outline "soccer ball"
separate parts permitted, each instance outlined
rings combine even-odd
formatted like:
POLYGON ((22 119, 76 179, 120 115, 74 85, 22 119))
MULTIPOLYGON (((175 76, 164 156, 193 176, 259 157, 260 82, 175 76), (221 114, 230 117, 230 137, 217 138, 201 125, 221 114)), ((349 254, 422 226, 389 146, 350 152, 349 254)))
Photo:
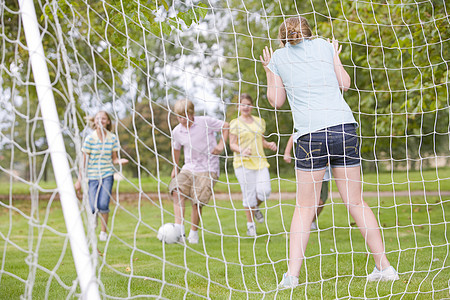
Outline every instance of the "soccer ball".
POLYGON ((179 239, 181 235, 180 229, 176 228, 174 223, 166 223, 161 226, 158 231, 157 238, 161 241, 166 243, 167 244, 172 244, 178 242, 179 239))

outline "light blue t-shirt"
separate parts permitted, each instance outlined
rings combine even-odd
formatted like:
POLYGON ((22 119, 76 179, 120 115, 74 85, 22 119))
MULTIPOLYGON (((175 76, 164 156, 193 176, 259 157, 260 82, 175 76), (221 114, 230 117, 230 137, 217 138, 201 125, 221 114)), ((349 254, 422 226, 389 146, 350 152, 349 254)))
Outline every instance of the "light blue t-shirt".
POLYGON ((293 114, 295 132, 295 138, 322 129, 332 126, 349 123, 356 123, 350 108, 343 98, 334 69, 333 59, 334 53, 333 46, 328 42, 320 38, 309 40, 304 40, 296 45, 292 45, 287 42, 285 47, 275 51, 268 66, 273 73, 281 77, 284 85, 289 103, 293 114))

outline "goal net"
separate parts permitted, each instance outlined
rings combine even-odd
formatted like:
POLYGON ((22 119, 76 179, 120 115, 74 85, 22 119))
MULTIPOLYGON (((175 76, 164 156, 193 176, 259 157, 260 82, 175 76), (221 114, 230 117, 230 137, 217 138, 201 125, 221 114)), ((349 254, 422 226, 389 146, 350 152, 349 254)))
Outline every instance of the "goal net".
MULTIPOLYGON (((119 157, 130 161, 125 165, 116 165, 105 241, 99 239, 102 219, 97 226, 89 204, 88 185, 85 181, 77 203, 86 238, 86 245, 74 245, 67 228, 54 170, 62 166, 51 163, 48 141, 53 138, 45 134, 43 113, 48 107, 39 105, 36 78, 47 74, 31 70, 30 49, 25 36, 21 8, 15 0, 0 1, 0 246, 0 294, 8 298, 68 298, 85 296, 73 253, 77 246, 86 247, 101 297, 111 299, 134 298, 309 298, 313 299, 450 298, 450 223, 449 115, 450 7, 446 0, 403 1, 192 1, 141 0, 121 1, 34 1, 49 78, 60 122, 53 125, 61 128, 74 183, 83 162, 82 143, 92 131, 86 119, 102 109, 109 113, 120 145, 119 157), (327 200, 312 232, 299 278, 299 287, 280 291, 277 286, 287 269, 290 225, 295 206, 296 179, 293 164, 282 160, 286 145, 293 132, 293 123, 289 104, 275 110, 268 104, 266 76, 259 58, 264 47, 279 48, 278 27, 287 18, 300 15, 307 18, 315 36, 338 40, 343 47, 340 57, 353 82, 344 95, 359 125, 362 161, 362 185, 364 197, 378 220, 388 259, 399 273, 400 280, 392 282, 367 282, 366 277, 374 269, 374 260, 357 227, 340 198, 335 183, 330 182, 327 200), (199 244, 184 242, 165 244, 157 239, 158 230, 163 224, 174 223, 174 208, 168 189, 174 164, 172 157, 173 130, 178 123, 173 106, 177 100, 187 98, 195 103, 195 116, 209 116, 228 123, 238 116, 237 101, 241 93, 249 93, 254 99, 253 114, 265 120, 265 140, 277 144, 277 151, 265 150, 270 170, 271 195, 260 207, 264 220, 256 225, 256 236, 248 236, 241 191, 233 167, 233 153, 228 146, 219 156, 220 174, 209 203, 204 206, 199 225, 199 244)), ((184 225, 187 237, 191 226, 191 202, 187 198, 184 225)))

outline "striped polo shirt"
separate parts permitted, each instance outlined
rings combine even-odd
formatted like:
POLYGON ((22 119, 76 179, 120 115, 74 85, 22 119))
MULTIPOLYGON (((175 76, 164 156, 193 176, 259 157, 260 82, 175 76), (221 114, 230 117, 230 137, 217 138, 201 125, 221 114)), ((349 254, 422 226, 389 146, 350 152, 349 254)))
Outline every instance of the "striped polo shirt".
POLYGON ((102 142, 97 135, 97 131, 93 131, 92 133, 87 136, 82 147, 82 151, 88 155, 87 175, 89 180, 101 179, 114 174, 112 159, 112 151, 119 151, 119 146, 117 136, 107 130, 106 136, 102 142))

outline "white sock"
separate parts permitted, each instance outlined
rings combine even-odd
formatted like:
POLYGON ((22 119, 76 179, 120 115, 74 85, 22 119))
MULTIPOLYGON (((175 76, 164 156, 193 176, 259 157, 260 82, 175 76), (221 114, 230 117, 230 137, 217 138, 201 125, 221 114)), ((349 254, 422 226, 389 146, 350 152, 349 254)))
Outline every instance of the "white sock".
POLYGON ((255 227, 255 223, 253 222, 247 222, 247 228, 254 227, 255 227))

